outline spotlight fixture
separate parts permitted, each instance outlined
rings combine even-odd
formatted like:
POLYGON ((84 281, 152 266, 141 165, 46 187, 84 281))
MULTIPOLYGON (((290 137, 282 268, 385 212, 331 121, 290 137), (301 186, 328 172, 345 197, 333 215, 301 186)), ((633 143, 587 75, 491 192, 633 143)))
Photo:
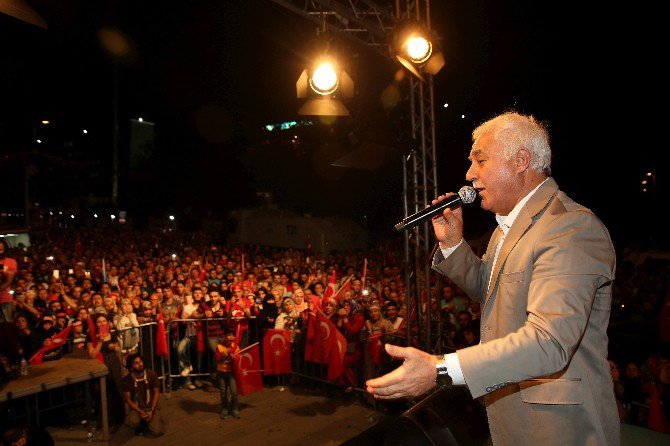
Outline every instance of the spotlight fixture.
POLYGON ((394 34, 394 42, 393 46, 397 60, 414 75, 421 80, 425 80, 423 74, 435 75, 442 69, 445 64, 444 56, 437 46, 437 39, 432 32, 419 23, 414 21, 409 21, 401 24, 396 30, 394 34))
POLYGON ((353 98, 354 82, 346 72, 338 66, 334 59, 323 56, 313 66, 303 70, 296 84, 297 98, 302 99, 308 99, 298 111, 298 114, 305 115, 334 116, 346 116, 350 114, 340 99, 353 98))

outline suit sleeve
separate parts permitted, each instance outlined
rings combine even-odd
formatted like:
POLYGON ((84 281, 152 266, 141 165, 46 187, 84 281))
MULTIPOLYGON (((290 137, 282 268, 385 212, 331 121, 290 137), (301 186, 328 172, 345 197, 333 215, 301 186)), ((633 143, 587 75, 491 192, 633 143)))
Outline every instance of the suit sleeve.
POLYGON ((460 243, 456 249, 445 259, 440 249, 437 250, 433 259, 433 269, 448 277, 473 300, 483 303, 487 289, 485 259, 481 259, 475 254, 467 243, 460 243))
MULTIPOLYGON (((542 237, 538 238, 533 250, 532 270, 528 291, 525 324, 516 331, 495 340, 461 350, 457 352, 466 382, 474 398, 492 391, 491 385, 495 383, 508 384, 532 378, 547 376, 565 369, 584 335, 597 291, 600 287, 610 284, 613 279, 614 263, 614 252, 608 233, 600 221, 588 211, 562 213, 548 224, 542 237)), ((496 299, 515 297, 513 293, 505 294, 498 290, 496 299)))

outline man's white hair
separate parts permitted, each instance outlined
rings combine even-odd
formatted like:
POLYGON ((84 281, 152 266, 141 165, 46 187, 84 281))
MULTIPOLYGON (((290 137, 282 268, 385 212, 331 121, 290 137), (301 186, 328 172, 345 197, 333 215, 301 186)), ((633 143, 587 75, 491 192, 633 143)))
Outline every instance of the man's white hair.
POLYGON ((539 122, 531 115, 524 115, 513 112, 508 112, 497 116, 483 123, 474 130, 472 136, 473 142, 485 134, 492 133, 495 141, 502 146, 505 159, 510 160, 519 148, 526 148, 531 154, 531 169, 551 176, 551 151, 548 132, 543 124, 539 122))

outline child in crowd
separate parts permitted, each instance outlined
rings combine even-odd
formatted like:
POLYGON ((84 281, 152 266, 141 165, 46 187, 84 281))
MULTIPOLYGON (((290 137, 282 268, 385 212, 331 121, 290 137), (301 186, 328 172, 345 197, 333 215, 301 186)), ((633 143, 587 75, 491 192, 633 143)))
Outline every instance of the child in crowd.
POLYGON ((225 334, 225 338, 216 347, 215 358, 217 365, 217 380, 221 396, 222 410, 220 416, 224 420, 229 413, 228 404, 228 391, 230 391, 231 399, 231 413, 235 418, 240 419, 240 413, 238 409, 238 401, 237 384, 233 375, 232 369, 233 365, 233 357, 240 349, 235 343, 235 331, 228 329, 225 334))

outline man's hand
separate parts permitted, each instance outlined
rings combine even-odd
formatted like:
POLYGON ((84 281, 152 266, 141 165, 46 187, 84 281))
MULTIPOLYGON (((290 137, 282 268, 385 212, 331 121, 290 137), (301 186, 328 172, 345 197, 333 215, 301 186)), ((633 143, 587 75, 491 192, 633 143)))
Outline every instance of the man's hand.
MULTIPOLYGON (((463 221, 462 210, 460 207, 455 209, 446 208, 441 216, 433 218, 432 221, 435 234, 442 247, 446 248, 456 246, 461 240, 463 236, 463 221)), ((432 201, 432 205, 438 203, 455 194, 453 193, 447 193, 432 201)))
POLYGON ((407 348, 386 344, 386 350, 391 356, 404 359, 404 363, 392 372, 378 378, 366 381, 367 391, 377 399, 388 400, 403 398, 413 398, 425 394, 435 386, 437 357, 411 347, 407 348))

